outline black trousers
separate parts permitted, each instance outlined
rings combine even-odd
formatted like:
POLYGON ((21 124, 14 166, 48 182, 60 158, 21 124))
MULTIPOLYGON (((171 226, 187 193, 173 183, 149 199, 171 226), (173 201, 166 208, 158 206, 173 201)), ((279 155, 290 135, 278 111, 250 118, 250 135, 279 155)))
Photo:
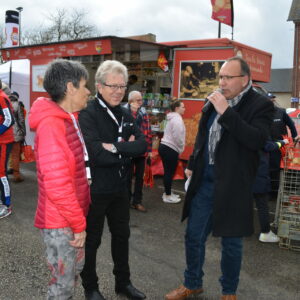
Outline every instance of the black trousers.
POLYGON ((143 195, 142 191, 143 189, 143 180, 145 168, 145 157, 143 156, 141 157, 133 158, 132 161, 130 173, 128 177, 128 184, 129 196, 131 200, 132 198, 132 204, 136 205, 137 204, 141 204, 143 195), (135 175, 135 178, 134 191, 132 191, 132 180, 135 175))
POLYGON ((174 174, 176 170, 179 156, 179 153, 171 148, 163 144, 160 144, 158 151, 161 157, 164 169, 164 172, 163 181, 166 195, 170 195, 171 193, 172 182, 174 174))
POLYGON ((129 221, 130 217, 129 212, 129 202, 127 189, 125 187, 124 191, 113 194, 91 194, 92 201, 87 218, 87 234, 85 248, 85 263, 82 273, 81 271, 82 284, 85 290, 98 289, 98 278, 96 270, 96 258, 97 250, 101 243, 101 239, 103 231, 105 216, 107 221, 111 235, 111 253, 114 265, 113 269, 113 273, 115 276, 115 284, 120 287, 128 285, 130 282, 130 273, 128 260, 129 256, 129 235, 130 237, 129 221))
POLYGON ((258 213, 258 216, 262 233, 268 233, 270 230, 270 224, 269 209, 268 205, 269 195, 268 193, 256 193, 254 194, 253 195, 255 200, 258 213))
POLYGON ((280 150, 278 150, 270 152, 270 169, 271 189, 271 193, 270 191, 271 196, 273 199, 277 199, 278 192, 279 188, 280 174, 280 168, 281 154, 280 150))

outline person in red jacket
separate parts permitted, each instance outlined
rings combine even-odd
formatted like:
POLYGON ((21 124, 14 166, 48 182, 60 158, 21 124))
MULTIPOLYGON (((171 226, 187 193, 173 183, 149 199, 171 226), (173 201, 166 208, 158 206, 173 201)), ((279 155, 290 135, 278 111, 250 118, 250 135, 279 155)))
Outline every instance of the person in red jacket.
POLYGON ((89 187, 90 175, 88 164, 88 156, 85 145, 77 119, 79 111, 85 107, 90 93, 86 86, 88 74, 84 66, 77 62, 59 59, 54 61, 49 65, 45 74, 43 86, 51 98, 38 98, 33 104, 29 114, 29 125, 36 132, 34 148, 35 152, 39 190, 38 197, 38 203, 35 218, 35 227, 40 228, 46 248, 46 255, 52 276, 48 289, 47 299, 72 299, 76 280, 84 265, 84 247, 86 235, 86 217, 90 201, 89 187))
POLYGON ((130 172, 128 178, 128 187, 129 195, 131 203, 131 208, 135 209, 141 212, 147 212, 146 208, 142 205, 144 179, 145 165, 146 159, 151 159, 152 153, 152 136, 149 117, 145 108, 142 106, 143 104, 142 94, 138 91, 132 90, 128 96, 128 103, 124 106, 130 113, 134 118, 138 127, 144 135, 147 143, 147 152, 142 155, 138 157, 132 158, 131 167, 130 172), (133 177, 135 177, 134 192, 132 188, 132 185, 133 177))
POLYGON ((13 109, 10 101, 8 97, 2 89, 2 83, 0 80, 0 189, 1 193, 0 206, 0 219, 9 216, 11 213, 11 201, 10 186, 8 181, 7 172, 7 164, 9 155, 11 151, 13 142, 14 142, 13 129, 14 119, 12 113, 13 109))

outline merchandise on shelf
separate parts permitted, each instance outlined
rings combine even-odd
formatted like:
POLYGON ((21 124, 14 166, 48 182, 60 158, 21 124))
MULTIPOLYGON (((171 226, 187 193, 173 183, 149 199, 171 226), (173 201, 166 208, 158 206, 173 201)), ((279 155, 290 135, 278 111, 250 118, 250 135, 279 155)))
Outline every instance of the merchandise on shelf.
POLYGON ((143 96, 143 101, 144 105, 146 108, 149 115, 151 126, 151 130, 158 133, 164 131, 166 124, 165 116, 168 111, 169 107, 170 96, 169 94, 151 93, 145 93, 143 96))

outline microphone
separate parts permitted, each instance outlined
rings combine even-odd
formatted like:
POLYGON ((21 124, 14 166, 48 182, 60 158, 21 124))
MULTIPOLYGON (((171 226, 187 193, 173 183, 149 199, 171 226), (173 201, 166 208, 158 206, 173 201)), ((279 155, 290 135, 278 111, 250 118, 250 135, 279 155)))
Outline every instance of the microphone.
MULTIPOLYGON (((202 112, 205 113, 209 110, 212 105, 212 103, 208 100, 210 99, 206 98, 205 101, 206 102, 202 109, 202 112)), ((223 94, 223 90, 221 88, 217 88, 215 91, 220 93, 223 94)), ((210 96, 213 92, 209 94, 210 96)))

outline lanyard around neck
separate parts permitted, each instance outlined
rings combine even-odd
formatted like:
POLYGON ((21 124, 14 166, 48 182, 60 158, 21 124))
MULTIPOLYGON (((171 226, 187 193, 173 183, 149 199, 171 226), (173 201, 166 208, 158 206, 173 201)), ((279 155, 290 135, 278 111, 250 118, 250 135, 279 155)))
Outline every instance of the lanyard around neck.
POLYGON ((122 141, 122 137, 123 121, 123 115, 122 118, 121 123, 120 125, 117 119, 110 109, 109 108, 101 99, 97 97, 98 100, 101 106, 106 109, 106 110, 109 115, 117 125, 118 127, 118 142, 122 141))

